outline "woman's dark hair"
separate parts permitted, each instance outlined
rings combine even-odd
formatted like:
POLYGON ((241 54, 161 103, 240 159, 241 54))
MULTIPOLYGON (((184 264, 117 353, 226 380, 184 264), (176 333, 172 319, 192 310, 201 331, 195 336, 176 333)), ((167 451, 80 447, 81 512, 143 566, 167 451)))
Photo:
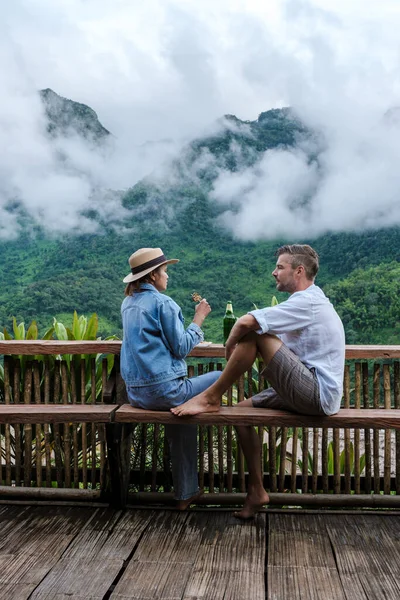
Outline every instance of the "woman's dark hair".
POLYGON ((143 283, 152 283, 152 279, 151 276, 160 270, 163 265, 160 266, 149 273, 140 278, 135 281, 131 282, 128 283, 125 289, 125 296, 131 296, 135 293, 140 291, 140 288, 143 283))

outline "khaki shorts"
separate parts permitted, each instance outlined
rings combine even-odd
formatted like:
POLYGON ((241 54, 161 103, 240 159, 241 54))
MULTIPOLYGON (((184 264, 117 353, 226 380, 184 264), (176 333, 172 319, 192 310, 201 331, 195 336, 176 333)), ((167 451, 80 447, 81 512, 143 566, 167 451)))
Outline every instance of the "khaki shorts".
POLYGON ((308 369, 292 351, 283 344, 267 366, 263 369, 262 374, 272 386, 252 397, 253 406, 267 408, 286 410, 300 414, 317 415, 324 415, 320 401, 319 385, 314 369, 308 369))

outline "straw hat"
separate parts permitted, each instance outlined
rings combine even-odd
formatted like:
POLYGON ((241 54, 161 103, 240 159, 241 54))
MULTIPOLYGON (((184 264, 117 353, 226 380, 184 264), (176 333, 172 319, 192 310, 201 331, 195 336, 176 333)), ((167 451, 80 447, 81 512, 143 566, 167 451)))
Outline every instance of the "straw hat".
POLYGON ((127 283, 135 281, 162 265, 176 263, 180 261, 177 259, 167 259, 164 254, 161 248, 143 248, 138 250, 129 257, 129 264, 131 268, 131 273, 124 278, 122 282, 127 283))

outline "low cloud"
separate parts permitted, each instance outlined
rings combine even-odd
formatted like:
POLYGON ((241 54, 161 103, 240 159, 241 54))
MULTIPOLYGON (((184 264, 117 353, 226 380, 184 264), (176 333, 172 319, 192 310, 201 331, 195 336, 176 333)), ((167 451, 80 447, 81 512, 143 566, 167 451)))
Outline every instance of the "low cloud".
MULTIPOLYGON (((222 222, 239 238, 310 237, 327 231, 383 227, 400 223, 398 162, 399 148, 399 124, 395 108, 400 105, 400 81, 398 73, 398 33, 400 17, 392 0, 378 3, 339 0, 300 0, 261 2, 246 0, 196 3, 192 0, 153 0, 140 4, 124 0, 113 3, 103 0, 61 2, 17 0, 6 8, 0 26, 0 158, 0 239, 16 238, 27 219, 51 232, 90 232, 97 227, 89 215, 94 208, 100 221, 119 224, 128 216, 121 202, 123 191, 149 175, 162 185, 176 185, 177 172, 169 166, 187 144, 225 113, 235 114, 243 120, 254 120, 262 110, 289 105, 314 136, 308 140, 300 140, 296 148, 268 150, 251 168, 240 168, 236 174, 223 169, 206 150, 190 169, 194 178, 205 168, 216 171, 213 197, 225 210, 222 222), (45 115, 37 90, 49 87, 61 95, 91 106, 114 137, 99 148, 73 134, 53 140, 47 136, 45 115)), ((230 149, 240 157, 240 147, 230 149)))

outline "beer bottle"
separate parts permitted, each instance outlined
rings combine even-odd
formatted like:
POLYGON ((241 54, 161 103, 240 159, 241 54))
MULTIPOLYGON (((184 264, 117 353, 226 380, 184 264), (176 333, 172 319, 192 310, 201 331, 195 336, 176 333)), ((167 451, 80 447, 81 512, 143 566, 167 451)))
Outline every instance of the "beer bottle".
POLYGON ((231 330, 237 319, 236 318, 233 313, 232 302, 228 301, 224 318, 223 319, 223 329, 224 345, 225 345, 228 338, 231 330))

